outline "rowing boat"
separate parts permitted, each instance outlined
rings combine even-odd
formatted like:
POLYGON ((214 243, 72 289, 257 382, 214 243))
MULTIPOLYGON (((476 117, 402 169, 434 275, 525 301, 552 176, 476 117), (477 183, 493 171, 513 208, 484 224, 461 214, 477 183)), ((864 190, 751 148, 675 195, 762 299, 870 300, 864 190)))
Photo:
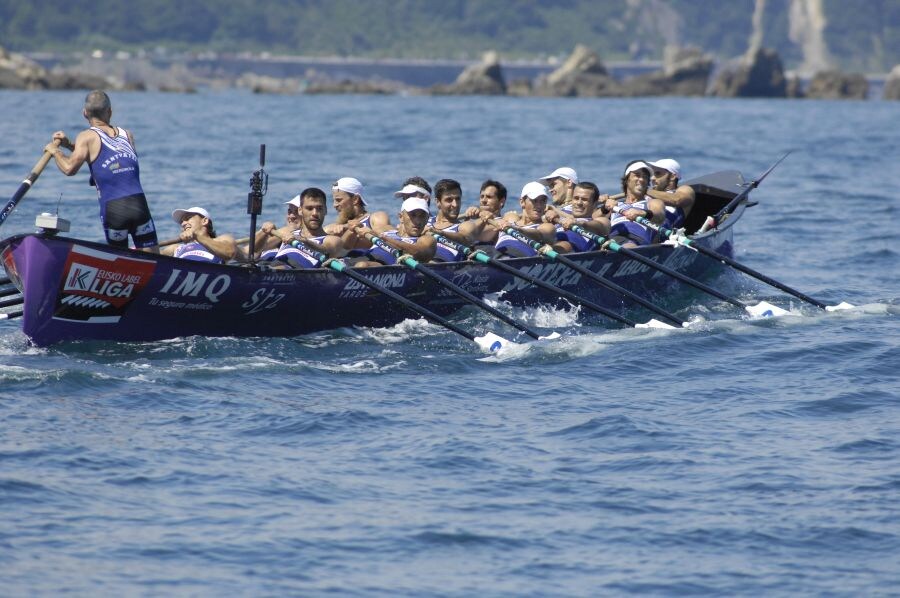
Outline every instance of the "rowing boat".
MULTIPOLYGON (((37 346, 47 346, 67 340, 150 341, 195 335, 222 337, 257 337, 292 336, 351 326, 376 327, 393 325, 411 316, 388 296, 330 269, 283 270, 257 265, 211 264, 123 249, 46 232, 14 236, 0 241, 0 258, 9 277, 22 294, 22 331, 37 346)), ((564 299, 487 264, 468 262, 428 264, 434 271, 478 297, 495 296, 512 306, 565 305, 564 299)), ((641 296, 666 300, 678 287, 677 281, 632 258, 610 251, 566 254, 577 263, 641 296)), ((464 300, 400 264, 360 270, 365 276, 440 315, 447 316, 468 305, 464 300)), ((632 308, 624 300, 564 264, 536 257, 503 260, 512 267, 619 312, 632 308)), ((696 231, 708 216, 716 213, 748 185, 738 171, 722 171, 687 182, 696 192, 695 206, 686 225, 687 232, 696 231)), ((690 249, 668 243, 639 247, 638 252, 692 278, 709 280, 720 274, 722 266, 690 249)), ((694 243, 733 257, 732 230, 748 204, 739 203, 720 226, 692 237, 694 243)))

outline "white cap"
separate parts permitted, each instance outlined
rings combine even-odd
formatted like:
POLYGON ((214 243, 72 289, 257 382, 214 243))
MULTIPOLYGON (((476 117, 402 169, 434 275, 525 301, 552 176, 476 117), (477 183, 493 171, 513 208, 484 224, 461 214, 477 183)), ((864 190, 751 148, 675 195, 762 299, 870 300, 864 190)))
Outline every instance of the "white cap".
POLYGON ((579 183, 577 174, 575 170, 569 167, 561 167, 558 168, 550 174, 543 177, 537 180, 546 183, 553 179, 559 178, 563 178, 576 184, 579 183))
POLYGON ((173 211, 172 216, 175 222, 180 224, 182 220, 186 214, 196 214, 201 216, 206 219, 211 220, 209 213, 202 207, 193 207, 186 209, 177 209, 173 211))
POLYGON ((650 166, 668 171, 680 179, 681 177, 681 168, 679 163, 673 159, 665 158, 654 162, 649 162, 650 166))
POLYGON ((542 184, 536 181, 533 181, 526 184, 523 188, 520 197, 527 197, 533 200, 541 196, 549 197, 548 189, 542 184))
POLYGON ((429 207, 427 201, 424 199, 416 197, 409 197, 403 201, 401 208, 401 212, 412 212, 418 210, 424 211, 430 215, 429 207))
POLYGON ((425 189, 416 185, 411 184, 407 184, 400 190, 395 192, 394 196, 398 198, 406 198, 414 195, 418 193, 425 195, 426 197, 430 197, 431 194, 425 189))
POLYGON ((298 194, 290 200, 283 203, 292 205, 298 208, 298 209, 301 208, 301 195, 298 194))
POLYGON ((653 172, 652 168, 646 163, 642 161, 636 161, 627 167, 624 173, 626 176, 630 173, 640 170, 647 170, 649 175, 652 176, 653 172))
POLYGON ((342 177, 336 181, 332 187, 332 190, 339 190, 353 195, 357 195, 361 198, 363 205, 367 205, 363 195, 364 188, 362 184, 358 179, 351 177, 342 177))

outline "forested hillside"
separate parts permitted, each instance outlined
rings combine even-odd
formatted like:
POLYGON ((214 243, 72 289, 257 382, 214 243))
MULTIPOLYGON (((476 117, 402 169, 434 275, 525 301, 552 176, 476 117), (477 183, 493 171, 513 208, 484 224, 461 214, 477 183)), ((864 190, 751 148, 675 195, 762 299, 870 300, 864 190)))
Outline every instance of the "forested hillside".
MULTIPOLYGON (((176 50, 263 51, 292 54, 416 58, 475 58, 484 50, 496 49, 509 58, 538 58, 566 55, 576 43, 584 43, 598 51, 605 60, 659 58, 666 44, 696 45, 724 60, 742 53, 749 44, 755 0, 182 0, 141 0, 133 3, 108 0, 0 0, 0 45, 16 51, 114 49, 146 49, 161 46, 176 50)), ((849 70, 885 71, 900 60, 900 0, 812 0, 822 5, 826 22, 823 34, 831 62, 849 70)), ((767 0, 762 17, 763 45, 777 49, 789 66, 799 64, 804 57, 791 21, 792 2, 804 0, 767 0)))

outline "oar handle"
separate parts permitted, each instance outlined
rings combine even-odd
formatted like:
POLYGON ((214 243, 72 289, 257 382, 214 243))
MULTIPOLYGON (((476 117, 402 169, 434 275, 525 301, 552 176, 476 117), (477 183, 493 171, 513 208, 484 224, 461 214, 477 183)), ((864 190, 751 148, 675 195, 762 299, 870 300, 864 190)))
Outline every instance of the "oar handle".
MULTIPOLYGON (((181 243, 185 242, 179 237, 159 242, 158 245, 159 247, 163 247, 181 243)), ((245 237, 235 240, 235 244, 241 244, 246 243, 249 239, 249 237, 245 237)))

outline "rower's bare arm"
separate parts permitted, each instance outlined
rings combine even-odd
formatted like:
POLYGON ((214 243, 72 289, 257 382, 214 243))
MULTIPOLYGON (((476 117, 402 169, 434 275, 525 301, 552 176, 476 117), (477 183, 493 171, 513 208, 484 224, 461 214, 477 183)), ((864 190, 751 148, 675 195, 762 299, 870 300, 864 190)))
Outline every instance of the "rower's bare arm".
POLYGON ((213 254, 226 262, 235 259, 238 254, 237 245, 234 238, 230 235, 226 234, 213 238, 201 233, 195 236, 196 240, 200 243, 213 254))
POLYGON ((64 142, 68 143, 66 136, 62 131, 54 132, 54 140, 44 148, 45 150, 50 151, 54 158, 55 163, 62 173, 68 176, 72 176, 76 174, 84 163, 88 161, 90 154, 90 142, 92 138, 98 139, 96 134, 88 130, 79 133, 74 144, 69 143, 73 149, 70 155, 65 155, 60 147, 64 142))
POLYGON ((380 234, 386 231, 394 228, 391 224, 388 214, 383 211, 378 211, 371 214, 369 222, 370 222, 370 228, 378 234, 380 234))

